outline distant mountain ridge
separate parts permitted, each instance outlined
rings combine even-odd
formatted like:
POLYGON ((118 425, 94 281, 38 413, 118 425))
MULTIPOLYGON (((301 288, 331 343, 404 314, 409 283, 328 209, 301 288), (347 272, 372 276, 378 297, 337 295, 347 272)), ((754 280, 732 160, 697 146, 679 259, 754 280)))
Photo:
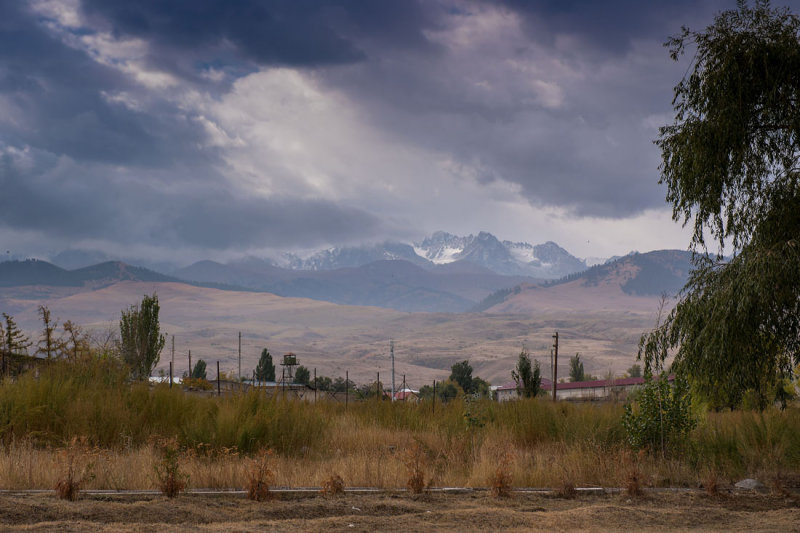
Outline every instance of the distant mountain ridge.
POLYGON ((692 252, 677 250, 659 250, 646 253, 633 253, 606 263, 596 265, 582 272, 574 273, 559 279, 545 282, 537 286, 525 284, 499 290, 488 296, 471 310, 475 312, 517 312, 539 308, 548 305, 556 305, 560 299, 586 299, 586 307, 602 307, 598 300, 612 301, 617 305, 643 298, 656 298, 663 294, 674 298, 686 284, 691 268, 692 252))
POLYGON ((176 282, 178 279, 143 268, 129 265, 118 261, 108 261, 87 267, 71 270, 65 269, 45 261, 30 259, 22 261, 9 261, 0 263, 0 287, 10 287, 32 285, 42 285, 64 287, 79 287, 89 285, 93 287, 102 287, 121 281, 176 282))
POLYGON ((460 236, 441 231, 437 231, 420 242, 412 244, 389 242, 362 246, 333 248, 317 252, 304 259, 288 252, 270 260, 273 265, 288 269, 317 271, 364 266, 369 263, 382 260, 404 260, 423 268, 432 269, 439 265, 468 262, 501 275, 528 276, 543 279, 555 279, 587 269, 585 261, 575 257, 552 241, 536 245, 523 242, 501 241, 489 232, 481 232, 476 235, 460 236))

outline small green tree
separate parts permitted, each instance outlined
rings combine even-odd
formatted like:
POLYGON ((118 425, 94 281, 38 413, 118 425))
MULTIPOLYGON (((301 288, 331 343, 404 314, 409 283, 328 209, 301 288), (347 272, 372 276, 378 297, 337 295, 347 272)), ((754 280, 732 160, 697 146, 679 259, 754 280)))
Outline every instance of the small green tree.
POLYGON ((294 378, 294 382, 299 384, 308 385, 311 378, 309 369, 302 365, 301 365, 296 368, 294 378))
POLYGON ((635 406, 630 403, 625 405, 622 424, 626 432, 629 444, 636 449, 648 449, 652 451, 660 451, 662 457, 679 450, 684 446, 687 436, 697 423, 691 412, 691 398, 688 381, 676 376, 674 384, 670 384, 667 374, 663 373, 656 379, 646 373, 644 386, 638 391, 638 400, 635 406))
POLYGON ((120 330, 120 352, 124 361, 131 369, 132 376, 139 381, 148 379, 160 358, 160 354, 165 344, 165 337, 160 333, 159 314, 160 307, 156 293, 151 296, 144 296, 140 305, 133 305, 127 310, 121 311, 120 330))
POLYGON ((586 377, 583 363, 580 359, 580 353, 576 353, 573 357, 570 358, 570 369, 569 373, 570 381, 575 382, 581 382, 586 380, 586 377))
POLYGON ((5 373, 8 369, 8 362, 9 358, 15 355, 27 355, 27 350, 31 343, 18 327, 12 316, 5 313, 2 314, 5 322, 5 327, 2 334, 2 339, 0 343, 0 356, 2 356, 0 363, 0 372, 5 373))
POLYGON ((474 391, 472 374, 473 370, 472 366, 469 364, 468 359, 451 365, 451 374, 449 378, 452 381, 456 382, 466 394, 472 394, 474 391))
POLYGON ((518 361, 515 370, 512 371, 512 377, 517 385, 518 395, 528 398, 536 397, 539 393, 541 389, 541 376, 540 363, 536 360, 532 361, 528 352, 523 349, 519 355, 518 361))
POLYGON ((43 324, 42 335, 37 344, 37 349, 36 353, 44 355, 48 359, 57 355, 58 350, 61 343, 55 335, 55 330, 57 327, 57 322, 51 320, 51 313, 47 306, 40 305, 38 311, 43 324))
POLYGON ((261 355, 255 371, 256 375, 256 380, 260 381, 273 382, 275 381, 275 366, 271 355, 268 349, 264 348, 261 353, 261 355))
POLYGON ((322 376, 317 377, 316 385, 317 389, 321 391, 331 391, 333 388, 333 382, 330 377, 322 376))
POLYGON ((207 366, 205 360, 199 359, 196 363, 193 370, 192 369, 191 378, 198 379, 203 379, 203 380, 207 379, 207 372, 206 370, 207 366))
POLYGON ((637 364, 633 364, 627 371, 628 376, 634 378, 643 376, 642 375, 642 370, 641 365, 637 364))

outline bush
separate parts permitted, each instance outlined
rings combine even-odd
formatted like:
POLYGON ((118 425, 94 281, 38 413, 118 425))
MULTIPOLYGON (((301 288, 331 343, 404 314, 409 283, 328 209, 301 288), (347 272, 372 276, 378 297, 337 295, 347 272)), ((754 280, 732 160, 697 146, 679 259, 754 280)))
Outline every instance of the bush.
POLYGON ((627 404, 624 408, 622 424, 626 432, 628 443, 635 449, 660 450, 662 457, 680 450, 685 446, 689 433, 698 424, 691 412, 691 398, 687 380, 675 377, 674 384, 670 384, 666 374, 662 374, 657 380, 648 375, 645 379, 645 383, 638 395, 638 409, 634 409, 633 404, 627 404))
POLYGON ((270 467, 273 454, 272 450, 267 450, 261 449, 256 457, 250 460, 248 482, 248 491, 247 495, 250 500, 261 501, 271 499, 271 494, 269 488, 274 478, 274 473, 270 467))
POLYGON ((177 439, 172 438, 161 440, 158 445, 162 458, 154 467, 159 486, 160 491, 169 498, 173 498, 185 490, 188 478, 188 475, 181 472, 179 463, 180 451, 177 439))

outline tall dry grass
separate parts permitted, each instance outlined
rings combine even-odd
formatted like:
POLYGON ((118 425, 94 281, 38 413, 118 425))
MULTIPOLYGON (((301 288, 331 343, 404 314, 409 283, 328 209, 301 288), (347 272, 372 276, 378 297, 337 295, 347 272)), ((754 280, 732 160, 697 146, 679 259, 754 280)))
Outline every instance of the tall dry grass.
MULTIPOLYGON (((221 398, 192 395, 175 388, 128 383, 124 369, 115 360, 95 360, 79 365, 55 364, 37 377, 30 375, 0 384, 0 489, 51 488, 57 483, 59 451, 74 438, 83 438, 98 451, 93 460, 94 478, 83 483, 85 489, 156 489, 154 466, 161 457, 153 442, 174 437, 180 445, 180 470, 188 475, 188 487, 246 488, 253 454, 262 449, 275 450, 270 465, 273 486, 319 486, 336 472, 348 487, 404 488, 408 481, 407 450, 414 445, 425 467, 425 482, 435 486, 485 486, 497 475, 498 459, 503 452, 513 456, 506 471, 516 487, 626 486, 632 459, 621 424, 622 406, 614 404, 573 404, 534 400, 504 403, 472 402, 468 407, 458 400, 437 406, 373 401, 349 404, 295 402, 267 398, 254 393, 221 398), (471 422, 464 418, 468 408, 471 422)), ((694 486, 711 470, 723 484, 747 476, 797 476, 800 472, 800 409, 793 407, 785 411, 709 413, 703 416, 682 455, 663 460, 647 454, 636 460, 637 480, 641 486, 694 486)))

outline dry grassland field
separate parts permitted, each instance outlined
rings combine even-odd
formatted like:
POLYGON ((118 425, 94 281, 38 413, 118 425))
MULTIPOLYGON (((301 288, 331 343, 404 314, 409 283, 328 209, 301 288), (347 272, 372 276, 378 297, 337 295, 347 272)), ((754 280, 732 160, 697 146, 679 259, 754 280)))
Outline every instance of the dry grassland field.
POLYGON ((797 531, 800 527, 800 510, 796 498, 762 494, 729 494, 712 497, 699 493, 655 493, 633 498, 623 495, 581 495, 571 500, 550 494, 516 492, 510 498, 496 499, 483 492, 456 494, 433 493, 414 497, 406 493, 387 493, 377 494, 350 494, 327 498, 314 494, 278 494, 272 501, 260 502, 249 501, 241 494, 206 495, 200 494, 185 495, 171 500, 159 495, 126 495, 122 494, 88 495, 76 502, 59 501, 51 494, 0 494, 0 529, 18 531, 282 531, 510 531, 737 531, 760 532, 797 531))
MULTIPOLYGON (((267 346, 273 355, 294 351, 300 364, 331 377, 344 376, 347 370, 357 383, 372 382, 377 372, 389 376, 389 339, 395 339, 397 377, 405 375, 412 389, 448 377, 452 363, 468 358, 476 375, 494 384, 507 382, 523 345, 540 361, 545 372, 550 373, 549 352, 554 331, 559 331, 562 357, 559 363, 559 376, 568 374, 568 357, 580 351, 587 372, 600 376, 622 373, 634 363, 640 333, 653 326, 659 299, 623 295, 618 288, 593 288, 592 299, 578 299, 567 285, 555 291, 526 290, 525 306, 509 307, 495 313, 410 313, 372 307, 346 306, 300 298, 285 298, 265 293, 237 292, 195 287, 177 283, 121 282, 99 290, 73 293, 59 289, 29 287, 0 290, 0 307, 16 317, 21 327, 36 339, 40 325, 36 308, 44 303, 59 320, 71 320, 99 334, 117 328, 121 310, 141 300, 143 294, 158 293, 162 331, 176 337, 176 372, 179 376, 188 366, 187 352, 212 363, 219 359, 223 372, 237 371, 238 331, 242 332, 242 369, 246 376, 255 367, 262 349, 267 346)), ((160 369, 168 369, 169 343, 162 355, 160 369)))

